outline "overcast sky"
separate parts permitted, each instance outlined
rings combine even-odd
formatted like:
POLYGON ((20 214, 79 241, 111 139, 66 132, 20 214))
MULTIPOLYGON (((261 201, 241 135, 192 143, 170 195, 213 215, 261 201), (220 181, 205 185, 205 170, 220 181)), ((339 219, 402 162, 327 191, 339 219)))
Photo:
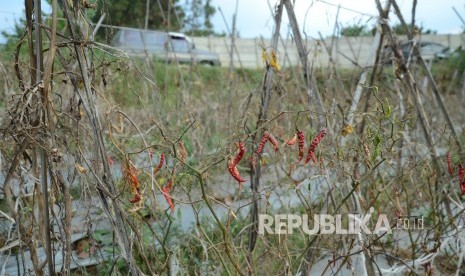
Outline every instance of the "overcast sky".
MULTIPOLYGON (((328 36, 332 34, 339 4, 340 6, 338 24, 344 26, 355 24, 365 24, 372 26, 375 22, 374 18, 377 14, 375 0, 295 0, 295 12, 301 28, 310 38, 319 38, 318 31, 324 36, 328 36)), ((455 0, 418 0, 416 16, 417 25, 443 33, 459 33, 463 30, 462 23, 452 9, 453 5, 465 19, 465 1, 455 0)), ((279 0, 238 0, 238 6, 236 24, 239 35, 245 38, 262 37, 271 37, 273 28, 273 21, 269 5, 273 8, 279 0)), ((0 31, 13 31, 14 22, 24 17, 24 1, 18 0, 0 0, 0 31)), ((236 0, 212 0, 212 5, 218 9, 212 21, 217 32, 227 32, 226 23, 231 29, 236 0), (220 8, 225 18, 225 23, 218 8, 220 8)), ((411 6, 412 0, 398 0, 404 15, 409 22, 411 19, 411 6)), ((287 24, 287 14, 283 14, 282 34, 286 35, 288 29, 287 24)), ((42 8, 45 13, 50 13, 50 7, 42 0, 42 8)), ((394 13, 391 13, 391 20, 396 23, 394 13)), ((0 44, 5 40, 0 37, 0 44)), ((111 5, 111 0, 106 2, 111 5)), ((181 4, 186 0, 180 0, 181 4)))

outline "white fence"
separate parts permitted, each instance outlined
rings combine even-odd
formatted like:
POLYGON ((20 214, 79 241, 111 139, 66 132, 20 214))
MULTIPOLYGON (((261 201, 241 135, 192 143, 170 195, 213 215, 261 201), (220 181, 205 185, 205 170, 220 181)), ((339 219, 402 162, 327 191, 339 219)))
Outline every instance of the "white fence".
MULTIPOLYGON (((333 40, 330 38, 323 41, 317 40, 307 40, 306 42, 309 53, 308 58, 313 62, 315 66, 328 66, 330 59, 329 51, 331 51, 332 60, 340 67, 348 68, 353 66, 353 61, 361 65, 366 63, 373 37, 340 37, 333 40)), ((266 39, 244 39, 236 38, 233 61, 235 67, 254 68, 259 68, 263 66, 261 55, 261 44, 266 47, 270 45, 270 40, 266 39)), ((219 54, 222 66, 228 67, 230 63, 230 57, 231 39, 227 37, 194 37, 193 39, 197 48, 210 50, 219 54)), ((295 44, 292 40, 281 40, 278 47, 278 57, 282 65, 286 66, 290 65, 295 66, 299 65, 298 53, 295 44)), ((453 50, 461 46, 465 47, 465 35, 461 34, 457 35, 423 35, 416 40, 440 43, 451 48, 453 50)), ((398 40, 404 40, 407 38, 399 35, 398 40)))

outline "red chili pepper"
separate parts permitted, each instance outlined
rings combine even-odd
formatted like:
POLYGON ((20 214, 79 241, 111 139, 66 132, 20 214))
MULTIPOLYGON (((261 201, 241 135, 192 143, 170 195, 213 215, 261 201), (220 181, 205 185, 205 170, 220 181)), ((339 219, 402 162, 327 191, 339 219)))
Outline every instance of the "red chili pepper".
POLYGON ((268 140, 269 136, 270 135, 268 131, 265 131, 263 134, 263 136, 256 151, 252 158, 252 166, 255 167, 259 156, 263 150, 263 149, 265 145, 268 140))
POLYGON ((305 138, 303 132, 300 130, 297 131, 298 142, 299 152, 299 156, 298 160, 299 162, 303 159, 305 150, 305 138))
POLYGON ((297 135, 296 133, 293 137, 285 142, 287 146, 288 145, 291 146, 295 144, 297 141, 297 135))
POLYGON ((273 146, 275 151, 275 152, 279 150, 279 144, 276 138, 270 133, 268 137, 268 139, 273 146))
POLYGON ((176 173, 176 166, 174 167, 173 168, 170 178, 167 183, 166 187, 168 187, 170 191, 173 189, 174 178, 176 173))
POLYGON ((160 156, 159 162, 153 173, 155 175, 163 166, 165 158, 165 156, 162 152, 160 156))
POLYGON ((268 131, 265 131, 258 147, 256 151, 256 155, 260 155, 263 150, 263 149, 265 145, 268 140, 269 136, 270 135, 268 131))
POLYGON ((130 164, 130 165, 128 173, 130 181, 132 185, 132 188, 135 188, 138 192, 139 190, 139 182, 137 176, 136 177, 137 169, 133 166, 135 165, 130 164))
POLYGON ((239 190, 241 190, 242 186, 242 182, 246 182, 246 180, 245 180, 241 177, 239 172, 236 166, 232 163, 231 162, 228 166, 228 169, 232 177, 237 181, 238 181, 239 185, 239 190))
POLYGON ((245 149, 244 145, 242 141, 239 141, 239 151, 235 157, 232 162, 232 164, 236 165, 240 162, 243 157, 245 153, 245 149))
POLYGON ((323 129, 314 139, 311 144, 308 150, 307 157, 305 163, 307 163, 312 159, 316 164, 317 162, 315 152, 316 148, 326 134, 326 129, 323 129))
POLYGON ((128 201, 133 204, 139 202, 141 199, 140 195, 138 193, 136 194, 135 194, 133 199, 132 199, 128 201))
POLYGON ((134 174, 131 173, 130 175, 132 184, 133 184, 136 189, 139 190, 139 182, 137 178, 134 174))
POLYGON ((450 152, 448 152, 447 155, 447 160, 448 168, 450 175, 453 175, 454 174, 454 170, 453 170, 451 158, 450 152))
POLYGON ((460 164, 458 165, 459 173, 459 181, 461 189, 461 195, 464 195, 465 193, 465 168, 460 164))
POLYGON ((170 207, 171 211, 174 211, 174 207, 175 207, 172 201, 170 194, 171 190, 169 186, 168 188, 168 185, 164 187, 162 187, 162 191, 165 198, 170 207))
POLYGON ((167 183, 162 189, 163 194, 172 211, 174 210, 174 205, 171 197, 170 194, 173 189, 174 178, 176 173, 176 167, 174 167, 170 178, 167 183))
POLYGON ((167 186, 170 190, 171 192, 174 181, 174 171, 173 169, 173 173, 172 175, 168 181, 167 186))
POLYGON ((140 188, 139 181, 137 177, 137 170, 133 164, 129 161, 127 166, 125 170, 125 178, 126 180, 129 184, 131 192, 134 196, 134 198, 128 201, 132 202, 130 203, 135 203, 140 201, 141 199, 140 192, 140 188))

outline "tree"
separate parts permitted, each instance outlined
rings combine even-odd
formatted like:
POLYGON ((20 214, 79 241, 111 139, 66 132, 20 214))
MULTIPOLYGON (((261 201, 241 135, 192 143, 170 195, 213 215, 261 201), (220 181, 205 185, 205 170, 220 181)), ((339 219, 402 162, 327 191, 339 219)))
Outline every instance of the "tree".
MULTIPOLYGON (((414 34, 437 34, 437 31, 429 29, 424 29, 424 27, 423 26, 419 27, 415 25, 414 30, 414 34)), ((407 33, 405 29, 402 24, 398 23, 392 27, 393 32, 398 35, 406 35, 407 33)))
POLYGON ((213 25, 211 21, 211 17, 215 14, 216 10, 211 4, 211 0, 186 0, 185 10, 186 12, 186 16, 184 26, 184 30, 190 35, 194 35, 201 36, 214 34, 213 25))
POLYGON ((340 31, 340 35, 349 37, 366 36, 372 35, 372 34, 371 30, 367 30, 365 25, 358 24, 355 24, 344 27, 342 27, 340 31))
MULTIPOLYGON (((146 13, 146 1, 120 0, 107 1, 103 0, 98 0, 97 5, 97 12, 93 18, 93 22, 97 22, 102 14, 106 12, 106 20, 109 25, 129 27, 140 28, 144 28, 144 21, 146 13)), ((148 29, 157 29, 180 30, 183 26, 185 15, 184 11, 178 0, 149 0, 149 8, 148 29)))

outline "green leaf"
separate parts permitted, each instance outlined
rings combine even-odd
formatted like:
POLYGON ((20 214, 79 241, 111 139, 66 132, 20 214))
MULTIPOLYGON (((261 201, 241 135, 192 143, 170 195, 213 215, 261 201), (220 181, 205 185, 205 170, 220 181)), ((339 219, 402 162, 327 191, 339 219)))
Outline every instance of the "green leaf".
POLYGON ((374 139, 373 137, 374 151, 372 156, 372 160, 375 160, 380 154, 380 148, 379 146, 381 142, 381 137, 379 133, 376 133, 374 139))
POLYGON ((376 146, 373 153, 372 158, 372 160, 374 160, 380 155, 380 151, 379 146, 376 146))
POLYGON ((386 98, 385 101, 385 117, 388 118, 390 117, 391 113, 391 106, 390 106, 388 98, 386 98))

